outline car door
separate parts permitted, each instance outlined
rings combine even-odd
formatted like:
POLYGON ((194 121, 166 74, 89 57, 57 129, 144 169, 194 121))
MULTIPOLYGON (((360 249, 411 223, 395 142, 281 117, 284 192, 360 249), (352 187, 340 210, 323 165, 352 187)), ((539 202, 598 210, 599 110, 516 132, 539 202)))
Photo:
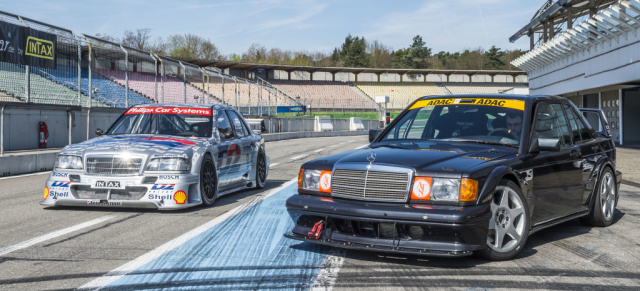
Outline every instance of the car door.
POLYGON ((241 116, 235 111, 229 110, 228 113, 236 134, 238 138, 237 140, 237 144, 239 147, 241 159, 238 162, 238 169, 240 178, 246 181, 249 177, 251 166, 253 151, 251 136, 251 132, 249 131, 247 126, 241 116))
POLYGON ((533 224, 543 223, 552 219, 574 213, 582 197, 582 168, 580 147, 573 145, 570 129, 567 122, 567 117, 560 103, 539 102, 534 117, 532 128, 534 138, 545 138, 558 139, 561 147, 559 151, 542 151, 538 153, 531 153, 531 162, 533 169, 532 185, 535 204, 532 219, 533 224))
POLYGON ((589 198, 595 186, 596 181, 596 177, 592 176, 596 168, 597 163, 603 155, 605 150, 601 144, 606 138, 595 136, 595 130, 589 127, 585 121, 576 110, 567 104, 562 105, 567 113, 572 131, 573 139, 575 144, 580 147, 582 158, 582 188, 583 192, 581 202, 578 206, 577 210, 584 210, 588 209, 589 198))
POLYGON ((227 113, 226 110, 218 110, 216 119, 220 142, 216 144, 218 153, 216 161, 219 178, 219 190, 224 191, 234 187, 238 182, 237 165, 237 161, 233 161, 240 158, 237 152, 237 137, 227 113))

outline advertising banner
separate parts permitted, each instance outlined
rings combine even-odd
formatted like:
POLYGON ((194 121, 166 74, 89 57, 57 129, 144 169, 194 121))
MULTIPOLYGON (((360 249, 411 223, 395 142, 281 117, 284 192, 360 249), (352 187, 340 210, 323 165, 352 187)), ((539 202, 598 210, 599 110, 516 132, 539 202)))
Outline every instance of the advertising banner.
POLYGON ((57 39, 56 35, 17 25, 0 21, 0 61, 22 65, 26 65, 51 69, 56 69, 56 61, 57 39))
POLYGON ((260 107, 256 106, 254 107, 239 107, 238 110, 241 113, 246 115, 251 114, 257 114, 261 113, 266 114, 284 113, 293 112, 306 112, 307 109, 306 106, 276 106, 278 107, 273 106, 269 107, 270 106, 264 106, 260 107))

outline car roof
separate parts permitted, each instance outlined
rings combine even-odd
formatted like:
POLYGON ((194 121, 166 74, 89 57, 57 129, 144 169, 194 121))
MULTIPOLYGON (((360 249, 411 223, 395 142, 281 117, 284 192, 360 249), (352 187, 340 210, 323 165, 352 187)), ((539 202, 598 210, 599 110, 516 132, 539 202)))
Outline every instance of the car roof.
POLYGON ((152 103, 150 104, 143 104, 132 106, 133 107, 180 107, 193 108, 222 109, 226 109, 233 108, 232 106, 221 104, 207 104, 185 103, 152 103))
POLYGON ((454 99, 465 98, 482 98, 505 99, 519 100, 528 101, 526 100, 534 101, 538 101, 542 99, 549 100, 549 99, 562 100, 567 100, 564 98, 556 96, 542 95, 528 95, 506 94, 453 94, 451 95, 439 95, 425 96, 418 99, 419 100, 437 99, 448 98, 454 99))

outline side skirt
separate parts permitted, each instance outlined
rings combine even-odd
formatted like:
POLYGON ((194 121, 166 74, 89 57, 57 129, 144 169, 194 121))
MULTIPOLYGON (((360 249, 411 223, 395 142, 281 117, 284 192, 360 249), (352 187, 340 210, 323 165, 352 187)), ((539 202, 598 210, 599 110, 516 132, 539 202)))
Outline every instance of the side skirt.
POLYGON ((535 225, 530 229, 529 234, 532 234, 539 231, 555 225, 559 224, 578 218, 588 215, 589 211, 588 209, 585 209, 569 215, 548 221, 545 222, 541 222, 535 225))

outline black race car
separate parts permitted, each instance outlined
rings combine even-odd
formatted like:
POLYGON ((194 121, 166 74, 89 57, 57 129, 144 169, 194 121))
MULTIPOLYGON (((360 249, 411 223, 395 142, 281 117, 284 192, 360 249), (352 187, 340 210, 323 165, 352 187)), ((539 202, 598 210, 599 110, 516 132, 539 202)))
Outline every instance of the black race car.
POLYGON ((286 207, 296 226, 284 236, 294 239, 345 248, 439 256, 463 256, 478 252, 490 260, 504 260, 512 258, 522 249, 529 235, 544 228, 576 218, 591 226, 609 226, 613 220, 622 174, 615 169, 615 146, 608 134, 606 120, 601 112, 592 109, 588 112, 599 114, 594 128, 574 105, 565 98, 546 96, 487 95, 448 95, 419 98, 405 110, 364 149, 345 152, 316 159, 303 164, 299 173, 298 193, 287 200, 286 207))

